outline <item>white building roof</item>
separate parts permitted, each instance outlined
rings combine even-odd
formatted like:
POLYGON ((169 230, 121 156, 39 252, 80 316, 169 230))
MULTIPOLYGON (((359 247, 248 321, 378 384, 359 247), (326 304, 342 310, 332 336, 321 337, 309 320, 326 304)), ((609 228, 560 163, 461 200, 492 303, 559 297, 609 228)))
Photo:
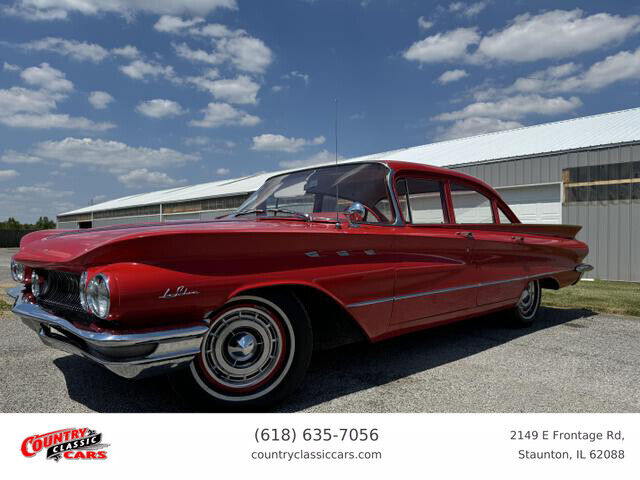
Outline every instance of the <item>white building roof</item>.
MULTIPOLYGON (((497 132, 356 157, 342 161, 391 160, 408 161, 444 167, 509 158, 545 154, 562 151, 640 141, 640 108, 626 110, 497 132)), ((269 177, 280 172, 271 172, 244 177, 123 197, 61 214, 67 215, 163 203, 184 201, 254 192, 269 177)))

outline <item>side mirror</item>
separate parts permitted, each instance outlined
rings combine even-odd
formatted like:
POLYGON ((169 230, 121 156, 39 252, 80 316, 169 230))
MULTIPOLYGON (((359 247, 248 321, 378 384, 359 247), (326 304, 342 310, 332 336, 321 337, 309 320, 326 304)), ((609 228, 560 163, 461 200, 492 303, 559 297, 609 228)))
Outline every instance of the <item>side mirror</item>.
POLYGON ((354 202, 344 212, 348 220, 351 225, 356 225, 362 223, 364 219, 366 212, 365 208, 362 204, 358 202, 354 202))

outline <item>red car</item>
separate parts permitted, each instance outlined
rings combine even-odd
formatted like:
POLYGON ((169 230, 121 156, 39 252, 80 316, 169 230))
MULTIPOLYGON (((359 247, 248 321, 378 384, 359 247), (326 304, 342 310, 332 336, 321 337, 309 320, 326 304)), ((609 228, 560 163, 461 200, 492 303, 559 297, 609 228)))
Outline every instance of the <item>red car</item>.
POLYGON ((300 384, 315 349, 363 338, 372 341, 496 311, 508 310, 514 323, 525 326, 533 321, 539 309, 542 288, 558 289, 576 283, 591 266, 581 263, 589 248, 574 238, 580 227, 565 225, 523 225, 494 189, 475 178, 449 170, 399 161, 348 163, 300 170, 273 176, 232 215, 215 221, 120 226, 73 231, 41 231, 25 236, 11 266, 14 279, 24 285, 9 292, 16 299, 13 311, 48 345, 89 359, 128 379, 172 370, 178 386, 217 405, 258 408, 286 397, 300 384))

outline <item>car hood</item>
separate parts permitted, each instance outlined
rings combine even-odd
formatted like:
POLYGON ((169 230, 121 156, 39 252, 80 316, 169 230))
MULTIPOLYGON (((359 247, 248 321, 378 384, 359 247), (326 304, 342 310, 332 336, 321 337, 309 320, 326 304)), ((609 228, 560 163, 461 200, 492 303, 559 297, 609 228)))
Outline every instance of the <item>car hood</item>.
MULTIPOLYGON (((34 232, 23 237, 19 251, 15 256, 15 260, 35 267, 49 267, 60 265, 68 267, 81 266, 94 261, 98 251, 114 250, 110 247, 144 243, 156 243, 160 239, 165 242, 173 240, 173 245, 179 244, 186 236, 193 240, 208 238, 212 235, 231 234, 249 234, 263 232, 299 232, 310 228, 310 223, 288 219, 271 220, 224 220, 206 221, 135 225, 123 225, 83 230, 50 230, 34 232)), ((327 228, 322 224, 313 224, 317 226, 327 228)))

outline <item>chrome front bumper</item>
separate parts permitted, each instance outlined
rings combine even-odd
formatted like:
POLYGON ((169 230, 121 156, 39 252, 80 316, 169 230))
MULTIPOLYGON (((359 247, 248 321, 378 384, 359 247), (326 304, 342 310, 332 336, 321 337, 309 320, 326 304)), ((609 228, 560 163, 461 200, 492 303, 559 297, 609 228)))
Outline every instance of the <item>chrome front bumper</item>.
POLYGON ((141 333, 131 333, 121 334, 109 332, 96 332, 80 329, 67 320, 52 314, 26 298, 22 286, 7 290, 8 295, 16 300, 11 311, 21 318, 24 323, 36 332, 43 343, 49 346, 69 353, 78 355, 93 361, 124 378, 138 378, 163 373, 187 364, 199 353, 202 338, 209 329, 206 325, 170 330, 160 330, 141 333))

